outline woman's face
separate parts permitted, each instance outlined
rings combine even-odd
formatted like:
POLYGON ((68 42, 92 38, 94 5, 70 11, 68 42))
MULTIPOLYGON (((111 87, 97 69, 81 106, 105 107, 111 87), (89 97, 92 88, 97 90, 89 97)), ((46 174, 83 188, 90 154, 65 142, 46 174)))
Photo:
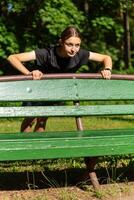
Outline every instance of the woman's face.
POLYGON ((75 56, 75 54, 79 51, 81 42, 81 39, 77 37, 74 36, 69 38, 63 42, 62 43, 62 52, 65 57, 71 57, 75 56))

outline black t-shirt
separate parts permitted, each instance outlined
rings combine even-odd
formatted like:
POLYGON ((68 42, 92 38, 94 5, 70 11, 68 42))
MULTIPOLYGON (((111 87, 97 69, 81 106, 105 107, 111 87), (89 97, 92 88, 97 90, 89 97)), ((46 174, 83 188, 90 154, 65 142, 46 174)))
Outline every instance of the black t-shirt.
POLYGON ((35 50, 36 58, 36 64, 39 70, 40 70, 44 73, 75 73, 82 65, 86 65, 88 63, 90 52, 86 50, 82 49, 79 50, 74 57, 64 58, 57 55, 56 50, 56 46, 52 47, 51 47, 43 49, 39 49, 35 50))

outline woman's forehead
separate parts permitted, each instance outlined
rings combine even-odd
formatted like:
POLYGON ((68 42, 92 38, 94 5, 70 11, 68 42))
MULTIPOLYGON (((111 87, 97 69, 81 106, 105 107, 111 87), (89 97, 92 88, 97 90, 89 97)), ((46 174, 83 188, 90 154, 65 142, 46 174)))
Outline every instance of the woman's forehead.
POLYGON ((81 43, 81 39, 78 37, 73 36, 65 40, 65 42, 70 43, 75 43, 73 44, 81 43))

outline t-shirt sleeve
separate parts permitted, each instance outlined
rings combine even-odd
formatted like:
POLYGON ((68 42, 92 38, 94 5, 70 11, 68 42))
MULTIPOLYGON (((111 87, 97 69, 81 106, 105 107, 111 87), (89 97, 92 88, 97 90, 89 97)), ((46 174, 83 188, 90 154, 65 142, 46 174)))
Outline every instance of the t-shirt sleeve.
POLYGON ((88 64, 90 55, 90 52, 84 49, 80 49, 79 54, 80 59, 80 63, 81 65, 85 65, 88 64))
POLYGON ((37 49, 35 50, 36 60, 36 64, 39 66, 43 66, 45 62, 46 64, 48 56, 48 51, 45 49, 37 49))

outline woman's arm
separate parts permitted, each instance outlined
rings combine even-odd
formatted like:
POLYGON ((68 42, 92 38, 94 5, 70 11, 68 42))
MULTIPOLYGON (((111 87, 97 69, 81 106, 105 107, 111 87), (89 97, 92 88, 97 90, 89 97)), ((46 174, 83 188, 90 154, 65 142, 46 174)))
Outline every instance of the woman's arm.
POLYGON ((33 79, 42 79, 40 78, 44 75, 43 74, 42 72, 38 70, 34 70, 31 72, 24 66, 23 62, 32 61, 32 60, 36 60, 36 58, 35 51, 31 51, 31 52, 22 53, 10 55, 8 58, 8 60, 12 65, 14 67, 24 74, 27 75, 31 74, 32 76, 33 74, 33 79))
POLYGON ((102 54, 91 52, 90 53, 89 60, 95 61, 103 63, 104 67, 101 71, 101 73, 103 77, 104 78, 109 79, 111 78, 112 64, 112 60, 110 56, 102 54))

